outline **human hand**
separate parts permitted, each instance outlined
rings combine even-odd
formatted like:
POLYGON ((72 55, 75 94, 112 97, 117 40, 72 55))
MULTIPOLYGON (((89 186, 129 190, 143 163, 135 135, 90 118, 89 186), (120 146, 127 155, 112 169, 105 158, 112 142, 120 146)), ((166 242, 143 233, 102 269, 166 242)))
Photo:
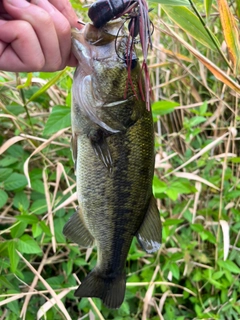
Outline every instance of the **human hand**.
POLYGON ((71 51, 71 27, 82 28, 77 22, 77 17, 68 0, 32 0, 30 4, 27 0, 0 0, 0 70, 19 72, 48 71, 55 71, 63 69, 66 66, 76 66, 77 62, 71 51))

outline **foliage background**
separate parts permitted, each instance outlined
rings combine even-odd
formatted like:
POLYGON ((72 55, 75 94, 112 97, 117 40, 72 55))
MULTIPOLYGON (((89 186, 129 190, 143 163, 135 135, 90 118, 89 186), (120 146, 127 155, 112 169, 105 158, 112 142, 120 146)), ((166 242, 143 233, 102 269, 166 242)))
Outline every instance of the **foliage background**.
MULTIPOLYGON (((78 283, 96 264, 96 250, 79 248, 74 244, 68 243, 62 234, 62 228, 76 208, 75 179, 70 148, 70 111, 72 76, 73 70, 69 68, 57 73, 16 74, 0 71, 0 254, 0 319, 165 319, 239 319, 240 309, 240 168, 240 148, 239 79, 240 61, 239 30, 240 1, 195 1, 192 7, 187 0, 155 1, 149 4, 155 9, 150 14, 155 27, 153 38, 154 49, 149 58, 152 80, 156 101, 152 106, 154 119, 156 123, 156 166, 153 189, 158 202, 163 224, 163 244, 161 250, 153 255, 142 252, 134 240, 127 261, 127 287, 125 301, 119 310, 107 310, 98 299, 76 299, 73 294, 78 283), (200 23, 197 12, 204 21, 205 27, 200 23), (31 184, 29 188, 27 177, 31 184)), ((76 0, 72 4, 86 22, 86 9, 76 0)))

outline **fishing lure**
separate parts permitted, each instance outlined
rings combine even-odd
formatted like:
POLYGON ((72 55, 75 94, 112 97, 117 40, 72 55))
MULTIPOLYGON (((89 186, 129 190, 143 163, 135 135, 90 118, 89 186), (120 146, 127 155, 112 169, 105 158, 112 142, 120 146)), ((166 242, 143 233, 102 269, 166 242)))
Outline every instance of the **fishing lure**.
POLYGON ((98 0, 92 4, 89 9, 88 14, 89 18, 92 20, 93 24, 96 28, 99 28, 105 25, 106 23, 120 15, 123 15, 128 7, 131 7, 131 5, 136 3, 136 1, 122 0, 98 0))

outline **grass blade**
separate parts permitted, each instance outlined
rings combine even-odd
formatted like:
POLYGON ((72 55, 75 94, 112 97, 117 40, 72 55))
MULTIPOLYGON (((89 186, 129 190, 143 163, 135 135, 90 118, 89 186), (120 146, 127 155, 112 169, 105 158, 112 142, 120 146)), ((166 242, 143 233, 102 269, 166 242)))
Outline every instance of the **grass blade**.
POLYGON ((212 0, 204 0, 204 4, 207 17, 209 17, 212 4, 212 0))
POLYGON ((237 92, 236 93, 240 94, 240 85, 230 77, 216 65, 214 63, 204 56, 197 50, 188 43, 174 32, 174 31, 168 28, 173 36, 180 42, 190 51, 191 51, 194 56, 203 64, 208 68, 216 78, 233 90, 237 92))
POLYGON ((72 320, 64 305, 57 294, 55 292, 52 288, 46 281, 30 263, 23 257, 21 253, 17 251, 17 252, 20 257, 25 263, 33 273, 33 274, 37 275, 39 279, 52 296, 56 302, 57 305, 63 314, 65 315, 66 319, 67 320, 72 320))
POLYGON ((240 71, 240 51, 239 34, 235 19, 233 15, 230 10, 230 9, 226 0, 218 0, 218 4, 221 23, 224 36, 227 46, 229 55, 229 59, 230 59, 233 65, 235 74, 238 75, 240 71))
POLYGON ((182 6, 169 6, 163 5, 162 7, 163 9, 170 18, 171 19, 181 28, 199 42, 203 44, 205 46, 215 51, 216 47, 209 35, 204 27, 201 22, 195 14, 187 8, 182 6))

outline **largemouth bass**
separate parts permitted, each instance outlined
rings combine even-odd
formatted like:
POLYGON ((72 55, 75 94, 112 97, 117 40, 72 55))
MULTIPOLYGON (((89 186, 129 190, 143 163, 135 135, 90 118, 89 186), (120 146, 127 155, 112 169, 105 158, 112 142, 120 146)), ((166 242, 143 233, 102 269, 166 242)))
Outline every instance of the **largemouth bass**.
POLYGON ((126 284, 125 263, 132 240, 135 235, 143 249, 150 253, 159 249, 161 241, 161 225, 159 213, 155 200, 152 194, 152 183, 154 168, 154 136, 152 115, 147 109, 141 92, 144 88, 144 82, 142 78, 142 72, 135 53, 128 50, 128 39, 122 27, 122 21, 109 22, 104 28, 96 29, 89 23, 80 31, 72 31, 73 51, 79 62, 78 66, 75 72, 72 91, 73 100, 72 111, 72 146, 75 163, 79 209, 70 219, 64 227, 64 235, 81 246, 88 247, 96 245, 98 257, 96 266, 83 281, 74 294, 79 297, 99 297, 108 308, 118 308, 123 302, 126 284), (131 61, 131 65, 125 61, 131 61))

